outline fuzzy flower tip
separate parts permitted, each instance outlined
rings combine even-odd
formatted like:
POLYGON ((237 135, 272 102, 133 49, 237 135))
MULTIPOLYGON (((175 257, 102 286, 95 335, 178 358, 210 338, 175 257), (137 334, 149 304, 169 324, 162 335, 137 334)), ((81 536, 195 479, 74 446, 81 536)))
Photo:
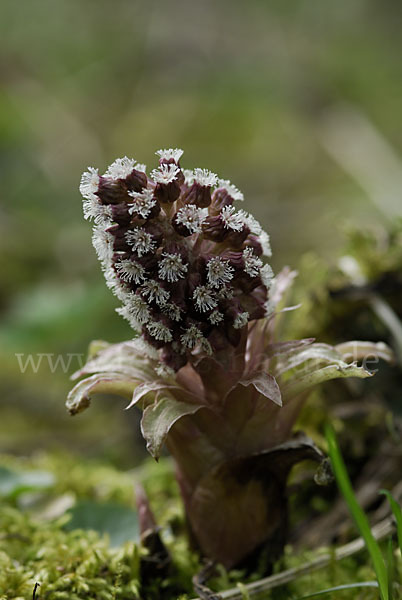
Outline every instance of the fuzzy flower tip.
POLYGON ((84 202, 84 217, 94 221, 93 242, 102 266, 108 286, 123 304, 118 311, 141 335, 143 340, 157 352, 163 368, 174 372, 204 355, 238 346, 254 320, 265 318, 269 299, 269 290, 273 276, 271 268, 263 262, 263 256, 270 256, 269 238, 255 218, 235 206, 235 201, 243 200, 243 195, 230 181, 222 179, 207 169, 181 170, 182 149, 158 150, 159 164, 147 177, 145 166, 127 157, 115 160, 102 175, 92 167, 82 175, 80 189, 84 202))

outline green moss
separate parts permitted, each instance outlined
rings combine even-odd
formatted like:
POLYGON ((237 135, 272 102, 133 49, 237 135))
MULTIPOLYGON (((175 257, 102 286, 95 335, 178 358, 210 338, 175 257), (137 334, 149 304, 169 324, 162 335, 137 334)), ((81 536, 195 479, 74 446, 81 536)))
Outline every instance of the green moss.
POLYGON ((12 507, 5 507, 0 518, 0 526, 2 533, 0 540, 0 589, 4 599, 11 600, 22 598, 32 598, 33 589, 36 582, 41 584, 36 598, 60 600, 85 600, 92 598, 111 600, 139 596, 139 550, 134 544, 127 544, 116 552, 109 549, 107 539, 102 539, 94 532, 84 532, 80 530, 66 532, 61 529, 62 519, 51 523, 40 522, 12 507))
MULTIPOLYGON (((159 463, 148 460, 139 469, 123 473, 110 466, 94 462, 83 462, 71 456, 41 454, 29 459, 1 456, 0 463, 12 469, 44 469, 54 474, 55 482, 49 490, 22 494, 16 499, 4 500, 0 519, 0 600, 31 600, 35 582, 41 583, 36 596, 37 600, 111 600, 143 598, 147 600, 193 598, 192 578, 201 568, 201 563, 196 553, 189 550, 185 530, 184 517, 170 459, 161 459, 159 463), (140 576, 140 558, 147 553, 132 542, 116 549, 110 548, 106 537, 100 537, 96 532, 79 530, 68 532, 62 528, 68 518, 64 515, 52 520, 44 519, 43 504, 66 493, 73 493, 76 498, 118 502, 133 506, 133 480, 141 481, 148 492, 152 507, 161 526, 161 535, 172 556, 172 566, 168 576, 153 578, 144 585, 140 576)), ((266 597, 273 599, 295 597, 339 584, 375 579, 365 552, 355 557, 332 563, 329 567, 307 575, 280 589, 271 591, 266 597)), ((240 570, 227 571, 218 565, 215 577, 208 583, 212 589, 222 590, 253 581, 261 577, 265 565, 261 564, 252 575, 240 570)), ((300 565, 318 554, 310 552, 295 553, 289 546, 283 558, 275 567, 277 571, 300 565)), ((368 600, 376 598, 374 589, 359 591, 359 598, 368 600)), ((353 591, 338 596, 345 599, 354 598, 353 591)), ((397 567, 401 576, 401 559, 397 556, 397 567)))

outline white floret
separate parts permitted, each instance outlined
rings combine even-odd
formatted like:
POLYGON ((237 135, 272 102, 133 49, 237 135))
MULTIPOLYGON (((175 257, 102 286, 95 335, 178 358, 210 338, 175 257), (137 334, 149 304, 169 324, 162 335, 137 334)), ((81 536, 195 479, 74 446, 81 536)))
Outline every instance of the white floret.
POLYGON ((217 187, 225 189, 230 196, 235 200, 239 201, 243 201, 244 200, 244 196, 242 192, 228 180, 221 179, 217 179, 217 187))
POLYGON ((151 173, 151 176, 156 183, 163 184, 167 184, 171 183, 177 179, 177 176, 180 170, 175 164, 171 163, 167 164, 168 163, 163 163, 158 169, 154 169, 151 173))
POLYGON ((207 275, 209 284, 213 287, 219 287, 224 284, 227 283, 233 279, 234 268, 230 265, 228 260, 224 260, 219 257, 213 257, 208 261, 207 266, 207 275))
POLYGON ((146 297, 149 302, 155 301, 158 305, 163 306, 168 300, 170 296, 169 291, 165 290, 161 286, 156 280, 150 280, 143 284, 141 288, 142 295, 146 297))
POLYGON ((165 314, 171 319, 175 321, 180 321, 181 319, 181 310, 176 304, 172 303, 166 303, 161 306, 161 311, 165 314))
POLYGON ((215 310, 209 315, 208 320, 209 320, 211 324, 215 325, 220 323, 224 318, 224 315, 220 312, 217 310, 215 310))
POLYGON ((121 307, 119 307, 115 309, 116 313, 118 314, 126 320, 134 330, 140 330, 142 325, 142 323, 137 319, 134 316, 130 310, 128 306, 124 305, 121 307))
POLYGON ((180 278, 184 278, 188 268, 186 264, 183 264, 181 256, 177 254, 162 253, 162 259, 159 263, 159 269, 158 273, 160 278, 169 282, 177 282, 180 278))
POLYGON ((182 149, 176 148, 170 148, 168 149, 162 149, 158 150, 155 154, 159 156, 161 160, 169 160, 173 159, 177 164, 183 154, 184 153, 182 149))
POLYGON ((194 182, 194 171, 189 169, 183 169, 183 171, 182 171, 184 176, 186 185, 190 187, 194 182))
POLYGON ((124 259, 116 263, 115 267, 122 280, 128 282, 133 282, 139 284, 143 282, 146 278, 146 272, 144 268, 138 263, 132 260, 128 259, 124 259))
POLYGON ((222 208, 220 215, 222 220, 225 228, 231 229, 234 231, 240 231, 244 228, 244 224, 242 215, 239 211, 238 214, 234 206, 229 205, 222 208))
POLYGON ((195 325, 191 325, 181 336, 180 339, 182 343, 186 348, 193 349, 204 337, 202 333, 195 325))
POLYGON ((144 188, 141 192, 135 192, 131 191, 127 193, 133 198, 133 203, 129 206, 128 210, 131 215, 136 214, 145 219, 149 216, 150 212, 157 202, 158 201, 154 198, 154 194, 153 190, 148 189, 144 188))
POLYGON ((95 225, 101 225, 104 227, 106 227, 112 223, 112 209, 110 205, 103 205, 96 196, 92 198, 84 199, 83 204, 83 212, 85 220, 94 220, 95 225))
POLYGON ((152 235, 140 228, 136 228, 132 230, 127 232, 125 238, 128 244, 133 247, 133 249, 138 255, 140 257, 146 254, 151 251, 155 250, 156 246, 156 242, 152 237, 152 235))
POLYGON ((259 235, 259 241, 262 247, 263 255, 269 258, 270 257, 272 256, 272 252, 270 244, 270 238, 268 233, 264 231, 262 231, 259 235))
POLYGON ((268 289, 271 287, 273 281, 274 275, 273 271, 270 265, 269 264, 265 264, 261 269, 260 271, 260 275, 264 286, 268 289))
POLYGON ((98 170, 92 167, 88 167, 88 170, 82 174, 79 189, 82 196, 87 199, 97 199, 96 192, 98 191, 100 178, 98 170))
POLYGON ((198 309, 202 312, 210 310, 216 307, 218 303, 216 299, 212 290, 206 286, 201 286, 196 287, 193 293, 193 298, 198 309))
POLYGON ((98 258, 103 264, 107 265, 111 262, 113 254, 113 249, 114 239, 111 233, 104 230, 103 226, 96 226, 93 230, 92 243, 95 250, 97 254, 98 258))
POLYGON ((253 253, 253 248, 248 247, 243 250, 243 258, 245 266, 244 267, 244 271, 251 277, 257 277, 263 264, 262 260, 253 253))
POLYGON ((118 278, 114 269, 111 262, 108 266, 104 265, 102 270, 104 274, 105 280, 107 286, 118 299, 123 303, 128 302, 131 292, 131 290, 127 287, 126 283, 122 281, 118 278))
POLYGON ((258 236, 263 232, 262 227, 261 225, 255 217, 249 213, 241 209, 239 212, 242 215, 243 221, 248 228, 249 228, 251 233, 258 236))
POLYGON ((245 326, 248 322, 249 317, 249 313, 247 312, 243 312, 239 314, 238 314, 235 319, 233 325, 234 329, 239 329, 245 326))
POLYGON ((121 179, 125 179, 133 170, 135 168, 136 162, 133 158, 129 158, 126 156, 122 158, 118 158, 110 165, 105 173, 105 177, 109 177, 114 180, 121 179))
POLYGON ((208 215, 208 209, 204 209, 200 208, 193 204, 188 204, 183 207, 177 212, 176 217, 176 222, 185 226, 192 233, 200 233, 202 230, 202 225, 208 215))
POLYGON ((131 318, 135 320, 139 324, 137 325, 142 325, 148 322, 151 316, 147 304, 139 295, 132 292, 127 298, 125 306, 118 310, 119 314, 128 319, 131 318))
POLYGON ((147 324, 146 327, 149 332, 156 340, 165 342, 169 342, 173 339, 172 334, 169 328, 162 323, 158 321, 152 321, 147 324))
POLYGON ((193 172, 193 180, 200 185, 206 187, 211 187, 215 185, 217 181, 217 175, 207 169, 195 168, 193 172))

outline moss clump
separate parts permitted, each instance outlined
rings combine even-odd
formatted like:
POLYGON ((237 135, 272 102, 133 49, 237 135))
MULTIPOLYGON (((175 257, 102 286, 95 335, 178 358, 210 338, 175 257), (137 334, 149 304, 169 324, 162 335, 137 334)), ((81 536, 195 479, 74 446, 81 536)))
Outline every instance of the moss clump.
POLYGON ((0 518, 0 600, 32 599, 35 582, 40 584, 36 596, 37 600, 113 600, 141 597, 152 598, 176 598, 179 594, 192 591, 191 576, 201 568, 197 555, 189 551, 185 535, 183 512, 178 499, 178 491, 169 459, 163 459, 157 464, 151 459, 142 466, 130 472, 120 472, 112 466, 93 461, 84 462, 73 455, 41 453, 28 459, 4 455, 0 457, 0 465, 16 471, 42 470, 54 474, 54 483, 45 490, 24 492, 10 495, 4 500, 0 518), (140 561, 148 552, 134 541, 116 549, 110 547, 107 536, 101 537, 97 532, 81 530, 65 531, 64 526, 68 520, 67 514, 51 520, 46 517, 48 505, 54 505, 57 500, 67 494, 76 499, 114 502, 133 507, 134 502, 133 481, 141 481, 152 499, 152 507, 162 528, 161 535, 173 558, 168 577, 155 576, 152 580, 140 582, 140 561))
MULTIPOLYGON (((163 459, 157 464, 149 460, 133 472, 123 473, 108 465, 86 462, 72 456, 42 454, 29 459, 2 456, 0 463, 12 469, 44 469, 54 474, 55 482, 49 489, 38 492, 31 491, 4 500, 0 516, 0 600, 31 600, 35 584, 39 583, 36 600, 124 600, 139 598, 149 600, 173 600, 195 597, 191 579, 202 567, 199 557, 189 549, 185 531, 185 522, 171 463, 168 459, 163 459), (44 502, 69 492, 74 494, 77 500, 86 499, 118 502, 133 506, 133 480, 139 480, 145 486, 161 529, 161 536, 172 557, 172 563, 167 574, 141 581, 141 560, 147 552, 132 541, 118 548, 110 548, 108 539, 93 531, 75 530, 69 532, 64 529, 68 517, 64 515, 52 520, 44 518, 44 502)), ((265 597, 274 599, 300 597, 304 594, 337 585, 375 579, 366 554, 362 553, 354 557, 333 563, 328 567, 297 579, 285 587, 268 592, 265 597)), ((213 590, 221 590, 234 587, 239 583, 248 583, 261 577, 265 565, 251 574, 240 570, 227 571, 218 565, 215 576, 207 583, 213 590)), ((276 566, 275 572, 297 566, 317 556, 311 552, 295 553, 289 546, 284 556, 276 566)), ((339 598, 373 600, 379 596, 375 589, 339 591, 339 598)), ((401 570, 401 560, 397 557, 397 568, 401 570)))
POLYGON ((35 582, 41 583, 36 598, 54 600, 86 600, 94 598, 101 600, 113 600, 139 597, 139 552, 136 544, 128 544, 116 551, 110 550, 107 539, 101 539, 95 532, 78 530, 66 533, 62 528, 65 518, 51 523, 38 522, 30 516, 13 507, 5 507, 0 518, 0 528, 2 532, 0 540, 0 580, 1 600, 16 600, 32 598, 35 582))

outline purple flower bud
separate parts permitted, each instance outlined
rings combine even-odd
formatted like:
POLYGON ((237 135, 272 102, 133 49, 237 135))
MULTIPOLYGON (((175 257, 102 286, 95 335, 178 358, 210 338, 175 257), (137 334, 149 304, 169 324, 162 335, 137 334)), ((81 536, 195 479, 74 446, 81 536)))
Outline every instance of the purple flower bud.
POLYGON ((111 206, 112 214, 112 219, 119 225, 123 227, 127 227, 132 220, 127 203, 123 203, 115 204, 111 206))
POLYGON ((200 208, 204 208, 208 207, 211 203, 211 188, 209 187, 202 186, 198 183, 194 182, 192 186, 188 190, 184 192, 182 197, 185 203, 194 204, 200 208))
POLYGON ((236 248, 240 248, 242 247, 244 242, 247 238, 250 232, 250 231, 247 226, 246 227, 245 225, 241 231, 231 231, 227 237, 226 241, 234 247, 236 248))
POLYGON ((225 189, 219 188, 213 193, 212 198, 211 215, 215 216, 220 214, 221 210, 226 206, 231 206, 233 203, 233 199, 228 193, 225 189))
POLYGON ((147 178, 145 173, 139 170, 133 169, 129 175, 125 179, 125 183, 128 191, 135 192, 140 192, 144 188, 146 188, 147 184, 147 178))
POLYGON ((165 184, 161 183, 158 183, 154 191, 155 196, 160 202, 167 203, 172 203, 176 201, 180 194, 180 186, 177 181, 173 181, 173 182, 165 184))
POLYGON ((117 181, 109 180, 104 177, 100 177, 99 180, 98 190, 95 193, 103 204, 118 204, 125 201, 129 200, 126 188, 122 182, 118 180, 117 181))
POLYGON ((202 226, 203 234, 205 238, 214 242, 219 243, 223 242, 230 233, 225 229, 224 224, 219 213, 218 215, 212 216, 207 217, 202 226))
POLYGON ((244 248, 248 247, 252 248, 254 253, 258 256, 262 256, 263 252, 263 249, 261 244, 259 241, 257 236, 253 235, 248 235, 248 236, 244 242, 243 246, 244 248))

